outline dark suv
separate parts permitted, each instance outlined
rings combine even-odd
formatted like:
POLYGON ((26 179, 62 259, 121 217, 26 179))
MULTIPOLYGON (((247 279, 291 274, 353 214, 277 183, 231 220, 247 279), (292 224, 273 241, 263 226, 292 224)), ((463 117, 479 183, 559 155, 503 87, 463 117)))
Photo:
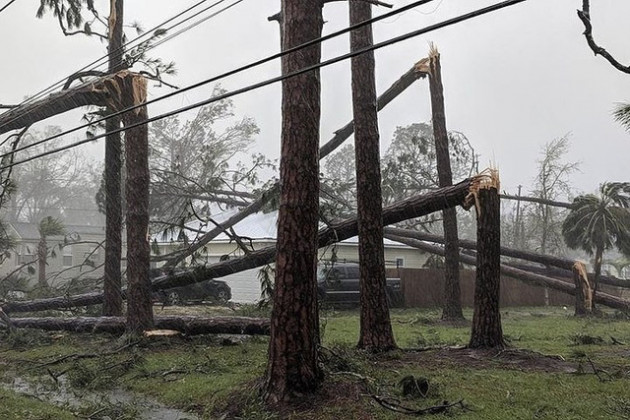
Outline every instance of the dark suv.
MULTIPOLYGON (((339 304, 358 305, 360 302, 360 280, 359 265, 354 263, 341 263, 332 265, 318 265, 318 292, 320 300, 329 304, 339 304)), ((390 306, 400 306, 404 302, 400 278, 386 278, 386 288, 388 299, 390 306)))
MULTIPOLYGON (((218 280, 210 279, 183 286, 175 287, 154 292, 153 296, 154 301, 166 304, 179 305, 187 303, 199 303, 205 301, 212 301, 222 303, 228 302, 231 298, 231 289, 226 282, 218 280)), ((149 275, 152 281, 168 274, 160 268, 154 268, 150 270, 149 275)), ((176 268, 169 274, 185 274, 187 270, 180 268, 176 268)))
POLYGON ((188 303, 199 303, 205 301, 215 301, 221 303, 225 303, 231 299, 231 290, 225 281, 211 279, 184 286, 171 288, 161 291, 162 298, 165 298, 164 302, 168 304, 177 305, 188 303))

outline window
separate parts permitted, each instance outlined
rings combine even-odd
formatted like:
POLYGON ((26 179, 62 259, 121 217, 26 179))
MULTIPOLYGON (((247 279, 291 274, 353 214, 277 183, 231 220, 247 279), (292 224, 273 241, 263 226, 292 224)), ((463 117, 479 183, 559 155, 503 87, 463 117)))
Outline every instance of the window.
POLYGON ((22 245, 20 252, 18 255, 18 264, 21 264, 20 265, 29 263, 35 261, 36 258, 35 253, 35 247, 32 245, 26 244, 28 245, 22 245))
POLYGON ((399 268, 404 267, 404 258, 400 257, 397 257, 396 260, 396 268, 399 268))
POLYGON ((352 279, 359 279, 360 277, 360 269, 358 265, 351 265, 346 267, 347 273, 347 277, 345 278, 352 279))
POLYGON ((72 247, 71 245, 67 245, 63 247, 63 266, 66 267, 71 267, 73 264, 73 256, 72 247))

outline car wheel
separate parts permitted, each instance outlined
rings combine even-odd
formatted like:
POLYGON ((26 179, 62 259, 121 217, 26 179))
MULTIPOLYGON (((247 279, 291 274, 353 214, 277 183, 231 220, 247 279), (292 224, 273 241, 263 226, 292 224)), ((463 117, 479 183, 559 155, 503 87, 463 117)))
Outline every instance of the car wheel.
POLYGON ((168 302, 172 305, 179 305, 182 303, 179 294, 176 292, 173 291, 168 294, 168 302))
POLYGON ((224 303, 228 301, 229 300, 229 296, 227 291, 223 289, 220 290, 219 289, 216 295, 216 299, 220 302, 224 303))

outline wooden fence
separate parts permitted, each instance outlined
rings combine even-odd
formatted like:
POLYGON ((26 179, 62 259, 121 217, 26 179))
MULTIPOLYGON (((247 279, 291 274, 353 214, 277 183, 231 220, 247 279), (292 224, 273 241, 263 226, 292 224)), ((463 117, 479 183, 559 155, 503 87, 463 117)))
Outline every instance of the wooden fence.
MULTIPOLYGON (((444 280, 444 271, 439 269, 429 269, 394 268, 386 270, 388 277, 401 277, 405 307, 440 307, 443 302, 444 280)), ((500 303, 501 307, 516 306, 545 306, 545 289, 541 287, 528 285, 518 280, 502 276, 500 288, 500 303)), ((460 280, 462 304, 465 307, 473 307, 474 298, 475 270, 460 270, 460 280)), ((574 297, 567 294, 552 290, 548 290, 550 305, 555 306, 563 305, 572 307, 574 303, 574 297)), ((608 286, 600 286, 604 292, 618 296, 622 295, 620 289, 608 286)))

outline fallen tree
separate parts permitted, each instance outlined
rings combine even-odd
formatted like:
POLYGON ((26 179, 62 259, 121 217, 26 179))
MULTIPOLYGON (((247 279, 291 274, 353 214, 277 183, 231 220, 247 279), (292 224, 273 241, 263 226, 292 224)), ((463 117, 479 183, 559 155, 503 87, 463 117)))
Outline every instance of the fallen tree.
MULTIPOLYGON (((426 194, 409 198, 393 204, 383 209, 383 221, 384 225, 396 223, 460 205, 468 207, 466 200, 474 178, 469 178, 455 185, 437 189, 426 194)), ((165 275, 153 280, 152 287, 154 291, 183 286, 213 278, 217 278, 254 268, 273 262, 277 249, 273 246, 250 252, 245 256, 205 266, 201 266, 185 272, 165 275)), ((103 295, 99 292, 80 295, 59 297, 22 302, 15 302, 5 303, 1 307, 6 313, 27 312, 58 309, 69 309, 102 303, 103 295)), ((318 243, 320 248, 356 236, 358 231, 356 218, 349 219, 333 224, 319 232, 318 243)))
MULTIPOLYGON (((156 316, 154 320, 156 329, 176 330, 186 335, 213 334, 232 334, 269 335, 269 319, 263 318, 233 317, 206 317, 184 316, 156 316)), ((15 318, 11 320, 13 327, 40 329, 50 331, 68 331, 86 333, 104 333, 121 334, 125 332, 126 326, 126 317, 76 317, 68 318, 46 317, 41 318, 29 317, 27 318, 15 318)))
MULTIPOLYGON (((546 270, 548 275, 567 277, 573 277, 572 271, 576 260, 550 256, 532 252, 513 249, 501 246, 501 256, 520 259, 540 264, 549 267, 556 267, 556 269, 550 268, 542 268, 532 267, 532 271, 546 270)), ((418 240, 443 244, 445 239, 441 236, 413 230, 388 227, 383 230, 387 234, 411 238, 418 240)), ((600 279, 600 283, 625 288, 630 288, 630 281, 610 276, 601 275, 600 279)), ((459 239, 459 247, 466 249, 476 250, 477 246, 475 241, 459 239)), ((589 273, 589 280, 593 280, 595 274, 589 273)), ((509 265, 526 270, 530 269, 521 266, 509 265)))
POLYGON ((53 116, 84 106, 106 106, 112 103, 112 92, 119 92, 118 83, 115 79, 116 75, 112 75, 99 78, 92 82, 77 87, 52 94, 41 100, 33 102, 23 106, 18 106, 0 115, 0 135, 10 131, 23 128, 53 116))
MULTIPOLYGON (((573 282, 568 282, 529 272, 512 267, 506 264, 501 264, 500 267, 501 274, 524 282, 531 285, 547 287, 556 290, 575 296, 577 292, 573 282)), ((598 291, 591 299, 595 302, 626 313, 630 313, 630 301, 598 291)), ((391 234, 385 234, 385 238, 398 242, 403 243, 418 249, 434 254, 444 256, 444 249, 438 246, 428 244, 420 240, 410 238, 391 234)), ((462 263, 475 266, 477 261, 475 257, 466 254, 462 254, 459 259, 462 263)))
MULTIPOLYGON (((153 259, 155 261, 162 260, 166 260, 165 268, 172 268, 196 252, 221 233, 233 226, 248 216, 261 210, 264 205, 273 197, 277 195, 279 191, 279 184, 277 183, 264 192, 259 198, 252 202, 242 210, 215 228, 199 237, 195 243, 173 256, 166 258, 153 259)), ((380 111, 418 79, 426 76, 417 70, 415 65, 405 73, 384 92, 377 99, 377 110, 380 111)), ((333 137, 326 143, 320 147, 319 154, 320 160, 330 154, 354 133, 354 119, 335 132, 333 137)))

